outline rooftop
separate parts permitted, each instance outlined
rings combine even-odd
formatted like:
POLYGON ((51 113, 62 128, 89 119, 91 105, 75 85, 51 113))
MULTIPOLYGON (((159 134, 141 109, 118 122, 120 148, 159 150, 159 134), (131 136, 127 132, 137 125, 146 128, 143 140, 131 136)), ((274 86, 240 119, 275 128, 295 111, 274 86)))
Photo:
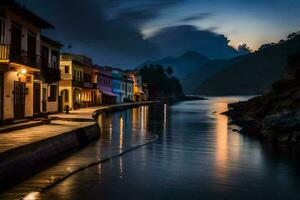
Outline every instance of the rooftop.
POLYGON ((13 0, 1 0, 0 3, 0 9, 7 9, 12 12, 16 15, 20 17, 24 20, 28 22, 41 29, 45 29, 54 28, 54 26, 50 23, 41 18, 34 13, 18 3, 13 0))

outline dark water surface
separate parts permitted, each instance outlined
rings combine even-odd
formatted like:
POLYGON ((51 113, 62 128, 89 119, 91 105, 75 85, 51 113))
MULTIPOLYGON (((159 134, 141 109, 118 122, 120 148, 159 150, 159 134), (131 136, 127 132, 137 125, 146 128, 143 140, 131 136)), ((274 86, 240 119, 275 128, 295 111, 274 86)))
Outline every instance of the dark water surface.
POLYGON ((300 171, 297 154, 290 149, 281 150, 262 143, 258 140, 241 135, 231 130, 238 128, 228 124, 228 117, 218 114, 227 110, 227 102, 237 101, 243 98, 231 98, 213 98, 207 101, 183 102, 169 107, 161 106, 141 107, 110 115, 100 116, 99 121, 103 132, 100 140, 49 169, 32 179, 18 186, 19 190, 11 190, 10 195, 23 188, 35 190, 29 186, 46 176, 60 175, 65 168, 69 170, 78 167, 78 163, 85 164, 92 161, 114 155, 151 140, 158 134, 159 139, 153 143, 130 152, 111 161, 96 165, 80 172, 59 183, 45 193, 32 192, 28 195, 28 199, 146 199, 152 200, 157 199, 274 199, 300 199, 300 171))

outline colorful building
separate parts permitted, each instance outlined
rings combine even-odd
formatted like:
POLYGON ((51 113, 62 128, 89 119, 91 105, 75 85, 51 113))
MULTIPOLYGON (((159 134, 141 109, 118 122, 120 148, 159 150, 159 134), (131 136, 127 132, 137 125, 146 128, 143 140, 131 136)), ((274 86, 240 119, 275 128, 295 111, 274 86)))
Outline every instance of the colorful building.
POLYGON ((130 102, 134 100, 134 97, 133 99, 134 95, 133 91, 134 85, 134 81, 132 77, 127 73, 124 75, 125 83, 125 98, 127 102, 130 102))
POLYGON ((111 68, 107 67, 99 67, 98 82, 98 88, 101 94, 101 103, 105 105, 110 104, 114 104, 116 101, 116 96, 112 91, 112 72, 111 68))
POLYGON ((84 64, 79 61, 76 57, 76 56, 69 54, 62 54, 60 60, 61 80, 59 84, 59 92, 61 97, 61 101, 60 106, 64 109, 67 105, 71 109, 76 109, 84 106, 83 99, 83 82, 84 84, 83 74, 84 64))
MULTIPOLYGON (((41 46, 41 30, 44 29, 54 28, 51 24, 44 20, 14 1, 1 1, 0 4, 0 83, 0 119, 1 123, 12 123, 19 120, 32 117, 36 114, 38 114, 48 109, 41 109, 42 97, 42 88, 48 87, 46 82, 44 87, 41 75, 41 55, 42 51, 41 46)), ((46 97, 43 102, 48 103, 48 98, 46 97)), ((47 78, 47 73, 45 73, 43 78, 47 78)), ((55 84, 56 80, 49 84, 55 84)), ((53 112, 57 109, 53 108, 53 112)), ((49 103, 49 108, 52 107, 49 103)))
POLYGON ((119 103, 120 103, 124 102, 125 94, 125 82, 123 76, 124 72, 122 70, 115 68, 112 71, 112 91, 116 97, 116 102, 119 103))
POLYGON ((41 38, 41 77, 42 81, 41 108, 41 112, 46 113, 56 113, 59 111, 58 104, 59 99, 58 98, 59 89, 60 73, 59 63, 60 61, 60 48, 64 45, 47 37, 42 35, 41 38))
POLYGON ((102 104, 101 93, 99 89, 98 88, 98 78, 100 71, 99 67, 94 65, 92 71, 91 81, 92 83, 92 98, 91 96, 92 102, 92 106, 98 106, 102 104))
POLYGON ((134 87, 133 92, 134 93, 133 100, 136 101, 141 101, 143 100, 143 96, 144 92, 143 91, 143 87, 142 78, 138 71, 132 71, 128 73, 132 78, 134 83, 133 84, 134 87))

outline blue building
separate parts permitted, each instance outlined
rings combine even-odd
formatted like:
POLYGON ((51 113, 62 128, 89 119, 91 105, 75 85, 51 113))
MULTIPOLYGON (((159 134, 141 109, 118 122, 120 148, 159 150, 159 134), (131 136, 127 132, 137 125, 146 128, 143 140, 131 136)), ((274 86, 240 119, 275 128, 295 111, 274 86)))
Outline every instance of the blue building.
POLYGON ((121 103, 124 102, 125 94, 125 84, 126 86, 123 76, 124 72, 122 70, 118 69, 113 69, 112 72, 112 91, 115 95, 116 97, 116 101, 117 103, 121 103))

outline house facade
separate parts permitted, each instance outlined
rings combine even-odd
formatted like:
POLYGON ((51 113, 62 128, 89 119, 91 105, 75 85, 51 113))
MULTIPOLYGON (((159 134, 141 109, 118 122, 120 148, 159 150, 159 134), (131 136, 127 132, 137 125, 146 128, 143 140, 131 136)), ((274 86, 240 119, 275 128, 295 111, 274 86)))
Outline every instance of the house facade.
POLYGON ((42 111, 41 106, 42 101, 41 100, 43 81, 41 75, 41 30, 44 29, 54 28, 51 24, 44 20, 14 1, 2 1, 0 4, 0 82, 0 92, 1 96, 0 109, 0 121, 5 124, 14 122, 26 118, 30 118, 42 111))
POLYGON ((130 102, 134 100, 133 87, 134 89, 134 81, 132 77, 127 73, 124 75, 125 83, 125 98, 127 102, 130 102))
POLYGON ((115 69, 112 70, 112 91, 115 95, 116 97, 116 101, 117 103, 121 103, 124 102, 125 94, 125 82, 123 76, 123 71, 115 68, 115 69))
POLYGON ((114 104, 116 101, 116 95, 113 93, 112 88, 112 72, 111 68, 107 67, 99 67, 98 80, 98 82, 97 86, 101 94, 101 104, 106 105, 110 104, 114 104))
POLYGON ((92 106, 98 106, 102 104, 102 98, 101 98, 102 96, 100 90, 98 88, 98 79, 100 71, 99 67, 94 65, 92 68, 92 74, 91 78, 92 88, 92 98, 91 96, 92 102, 92 106))
POLYGON ((45 36, 41 35, 41 77, 42 81, 41 106, 41 113, 57 113, 59 110, 58 103, 59 105, 59 89, 60 73, 60 69, 59 65, 60 61, 60 49, 63 45, 60 43, 49 38, 45 36))
POLYGON ((67 105, 71 109, 76 109, 84 106, 83 99, 83 85, 84 81, 83 74, 84 64, 77 60, 73 55, 69 54, 61 54, 60 61, 61 80, 59 84, 59 92, 61 100, 60 106, 64 109, 67 105))
POLYGON ((133 80, 133 100, 136 101, 142 101, 143 99, 143 93, 144 95, 143 89, 143 85, 142 78, 138 71, 132 71, 128 73, 130 77, 131 76, 133 80))

